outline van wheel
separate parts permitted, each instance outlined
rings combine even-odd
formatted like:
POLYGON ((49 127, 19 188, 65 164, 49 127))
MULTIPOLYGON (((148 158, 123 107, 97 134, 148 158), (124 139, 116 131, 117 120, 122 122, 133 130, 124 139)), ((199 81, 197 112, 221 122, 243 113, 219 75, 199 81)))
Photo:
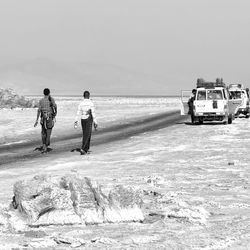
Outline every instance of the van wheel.
POLYGON ((196 125, 197 121, 197 118, 194 116, 193 115, 192 124, 196 125))
POLYGON ((246 113, 245 118, 249 118, 249 114, 247 114, 246 113))

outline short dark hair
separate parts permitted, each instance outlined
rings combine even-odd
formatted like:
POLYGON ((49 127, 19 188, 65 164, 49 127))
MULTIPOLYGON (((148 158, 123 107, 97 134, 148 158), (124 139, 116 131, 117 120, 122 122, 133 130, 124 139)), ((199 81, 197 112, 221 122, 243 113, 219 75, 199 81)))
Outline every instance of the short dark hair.
POLYGON ((47 95, 46 96, 50 94, 50 90, 47 88, 45 88, 43 92, 45 94, 43 95, 47 95))
POLYGON ((89 98, 90 96, 90 92, 88 91, 84 91, 83 96, 85 98, 89 98))

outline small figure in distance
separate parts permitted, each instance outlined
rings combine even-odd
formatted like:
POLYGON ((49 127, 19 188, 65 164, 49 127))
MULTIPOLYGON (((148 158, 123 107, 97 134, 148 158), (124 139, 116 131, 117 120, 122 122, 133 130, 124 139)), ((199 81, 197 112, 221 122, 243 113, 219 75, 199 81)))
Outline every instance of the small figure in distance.
POLYGON ((196 89, 193 89, 192 92, 192 94, 188 101, 188 103, 189 109, 188 114, 190 114, 191 118, 191 123, 194 123, 194 118, 193 103, 194 102, 196 95, 196 89))
POLYGON ((81 118, 82 134, 82 146, 80 150, 81 155, 88 153, 90 147, 90 143, 92 131, 92 126, 93 124, 96 131, 97 127, 98 127, 96 119, 94 103, 90 100, 90 92, 88 91, 84 91, 83 96, 84 98, 78 107, 77 114, 75 120, 74 127, 76 128, 78 124, 78 119, 81 118))
POLYGON ((46 153, 50 151, 51 149, 47 147, 50 145, 50 139, 55 120, 55 118, 57 114, 57 106, 54 99, 50 95, 50 90, 46 87, 43 92, 44 96, 39 102, 39 104, 37 114, 37 118, 34 127, 36 127, 38 123, 39 117, 40 117, 41 130, 42 142, 43 146, 41 148, 42 153, 46 153))

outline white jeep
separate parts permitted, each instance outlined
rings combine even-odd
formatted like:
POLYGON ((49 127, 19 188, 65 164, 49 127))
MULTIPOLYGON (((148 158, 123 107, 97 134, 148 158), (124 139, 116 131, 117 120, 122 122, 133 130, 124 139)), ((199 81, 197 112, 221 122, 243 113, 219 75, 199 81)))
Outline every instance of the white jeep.
POLYGON ((240 101, 241 103, 236 111, 235 116, 238 116, 242 114, 247 118, 249 118, 249 95, 247 89, 244 89, 243 85, 241 84, 230 84, 228 90, 229 88, 230 97, 231 99, 240 101))
POLYGON ((216 82, 206 82, 202 79, 198 79, 197 84, 196 92, 193 103, 192 110, 189 111, 188 102, 185 98, 187 91, 182 91, 181 104, 182 102, 181 115, 191 114, 192 122, 201 124, 205 121, 219 121, 225 124, 231 124, 235 114, 236 110, 241 102, 236 100, 230 99, 228 90, 225 84, 221 79, 216 79, 216 82))

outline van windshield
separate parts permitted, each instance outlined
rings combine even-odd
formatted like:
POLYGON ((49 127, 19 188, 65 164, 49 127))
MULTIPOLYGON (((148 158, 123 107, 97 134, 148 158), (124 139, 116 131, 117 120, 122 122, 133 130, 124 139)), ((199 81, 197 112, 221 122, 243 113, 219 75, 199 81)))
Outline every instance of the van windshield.
POLYGON ((230 92, 232 99, 241 99, 241 91, 230 91, 230 92))
POLYGON ((207 99, 210 100, 219 100, 223 99, 222 91, 220 90, 207 90, 207 99))

